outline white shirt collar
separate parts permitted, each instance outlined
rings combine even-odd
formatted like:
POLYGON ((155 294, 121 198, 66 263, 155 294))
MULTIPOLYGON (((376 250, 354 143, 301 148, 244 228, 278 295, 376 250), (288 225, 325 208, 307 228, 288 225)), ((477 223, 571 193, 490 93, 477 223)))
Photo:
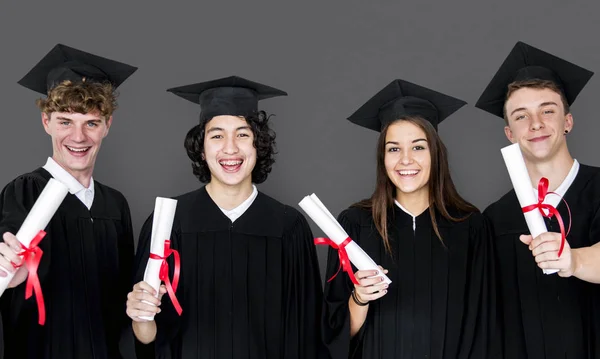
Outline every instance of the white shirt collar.
POLYGON ((92 177, 90 180, 90 184, 88 188, 86 188, 76 179, 55 161, 50 156, 43 168, 50 173, 52 177, 66 185, 69 190, 69 193, 76 195, 89 210, 93 202, 94 194, 94 181, 92 177))
POLYGON ((403 211, 412 217, 413 221, 413 231, 417 230, 416 229, 416 216, 415 216, 405 208, 395 199, 394 201, 396 205, 397 206, 403 211))
MULTIPOLYGON (((550 194, 545 197, 544 204, 549 204, 556 208, 557 207, 577 176, 580 165, 577 160, 574 160, 572 167, 567 176, 554 192, 555 194, 550 194)), ((537 188, 534 188, 534 192, 537 199, 538 193, 537 188)))
POLYGON ((258 193, 256 186, 252 184, 253 190, 250 196, 238 206, 230 210, 227 210, 219 207, 224 214, 233 222, 241 216, 252 204, 257 197, 258 193))

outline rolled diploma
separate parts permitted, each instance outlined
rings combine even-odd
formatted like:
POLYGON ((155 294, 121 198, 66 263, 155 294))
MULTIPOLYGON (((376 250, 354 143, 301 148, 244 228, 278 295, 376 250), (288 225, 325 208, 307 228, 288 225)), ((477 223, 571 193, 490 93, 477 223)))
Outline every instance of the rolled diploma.
MULTIPOLYGON (((164 241, 170 238, 177 204, 177 200, 161 197, 157 197, 155 203, 155 209, 154 209, 150 252, 163 257, 164 255, 164 241)), ((159 275, 162 260, 149 258, 144 275, 144 281, 153 287, 156 291, 155 297, 157 297, 161 282, 159 275)), ((154 316, 140 316, 140 318, 148 320, 153 320, 154 316)))
MULTIPOLYGON (((37 199, 15 236, 24 246, 29 247, 32 240, 40 231, 45 229, 66 196, 68 192, 68 188, 64 184, 53 178, 51 178, 46 185, 37 199)), ((0 278, 0 296, 1 296, 14 276, 14 273, 8 272, 6 277, 0 278)))
MULTIPOLYGON (((531 182, 518 142, 500 149, 505 162, 510 178, 521 208, 537 203, 537 199, 532 188, 531 182)), ((541 234, 547 232, 547 229, 542 214, 536 209, 523 214, 533 239, 541 234)), ((555 269, 543 269, 544 274, 552 274, 559 271, 555 269)))
MULTIPOLYGON (((315 194, 303 198, 298 204, 332 241, 339 245, 345 241, 348 235, 343 228, 318 198, 315 194)), ((383 277, 385 283, 389 284, 391 281, 385 274, 380 271, 378 266, 356 242, 351 241, 345 248, 351 262, 360 270, 377 270, 383 277)))

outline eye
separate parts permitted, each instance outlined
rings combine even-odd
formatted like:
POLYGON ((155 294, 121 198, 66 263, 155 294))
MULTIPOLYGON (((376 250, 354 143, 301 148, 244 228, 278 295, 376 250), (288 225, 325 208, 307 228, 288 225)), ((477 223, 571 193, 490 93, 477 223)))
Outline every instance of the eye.
POLYGON ((396 147, 389 147, 387 151, 388 152, 398 152, 400 149, 396 147))
POLYGON ((413 147, 413 150, 417 151, 421 150, 425 150, 425 147, 421 145, 417 145, 413 147))
POLYGON ((88 127, 96 127, 99 125, 95 122, 89 122, 87 123, 88 127))
POLYGON ((250 137, 250 135, 246 133, 241 133, 237 135, 240 137, 250 137))
POLYGON ((68 121, 61 121, 60 124, 64 126, 66 126, 70 124, 70 122, 68 121))
POLYGON ((555 111, 551 109, 547 109, 549 110, 545 110, 544 109, 543 114, 551 114, 555 113, 555 111))
POLYGON ((525 118, 527 116, 523 115, 519 115, 514 119, 518 121, 519 120, 521 120, 525 118))
POLYGON ((210 137, 212 139, 220 139, 224 137, 221 135, 215 135, 210 137))

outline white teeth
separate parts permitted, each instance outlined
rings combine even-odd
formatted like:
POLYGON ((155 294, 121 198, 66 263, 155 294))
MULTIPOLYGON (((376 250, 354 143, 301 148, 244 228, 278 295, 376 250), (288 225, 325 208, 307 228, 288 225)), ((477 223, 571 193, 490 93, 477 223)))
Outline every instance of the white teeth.
POLYGON ((399 171, 400 175, 415 175, 420 171, 414 170, 403 170, 399 171))
POLYGON ((239 160, 235 161, 231 160, 232 161, 222 161, 218 162, 222 165, 231 166, 233 166, 239 165, 243 162, 239 160))
POLYGON ((69 147, 67 146, 68 149, 74 152, 84 152, 88 150, 89 148, 90 147, 79 149, 71 147, 69 147))

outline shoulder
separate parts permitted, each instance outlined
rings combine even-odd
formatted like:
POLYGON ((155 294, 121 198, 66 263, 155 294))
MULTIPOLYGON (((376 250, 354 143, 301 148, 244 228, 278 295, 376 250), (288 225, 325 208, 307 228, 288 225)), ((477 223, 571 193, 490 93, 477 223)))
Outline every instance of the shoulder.
POLYGON ((128 206, 127 200, 123 194, 118 190, 94 180, 94 192, 101 194, 108 205, 114 205, 120 207, 128 206))
POLYGON ((359 226, 371 226, 373 222, 372 210, 368 209, 359 207, 351 206, 340 213, 338 217, 340 221, 345 223, 352 224, 359 226))
POLYGON ((500 217, 504 214, 506 214, 506 211, 516 206, 518 207, 518 201, 514 189, 512 189, 504 194, 501 198, 494 202, 489 205, 483 212, 485 216, 493 220, 495 218, 500 217))

